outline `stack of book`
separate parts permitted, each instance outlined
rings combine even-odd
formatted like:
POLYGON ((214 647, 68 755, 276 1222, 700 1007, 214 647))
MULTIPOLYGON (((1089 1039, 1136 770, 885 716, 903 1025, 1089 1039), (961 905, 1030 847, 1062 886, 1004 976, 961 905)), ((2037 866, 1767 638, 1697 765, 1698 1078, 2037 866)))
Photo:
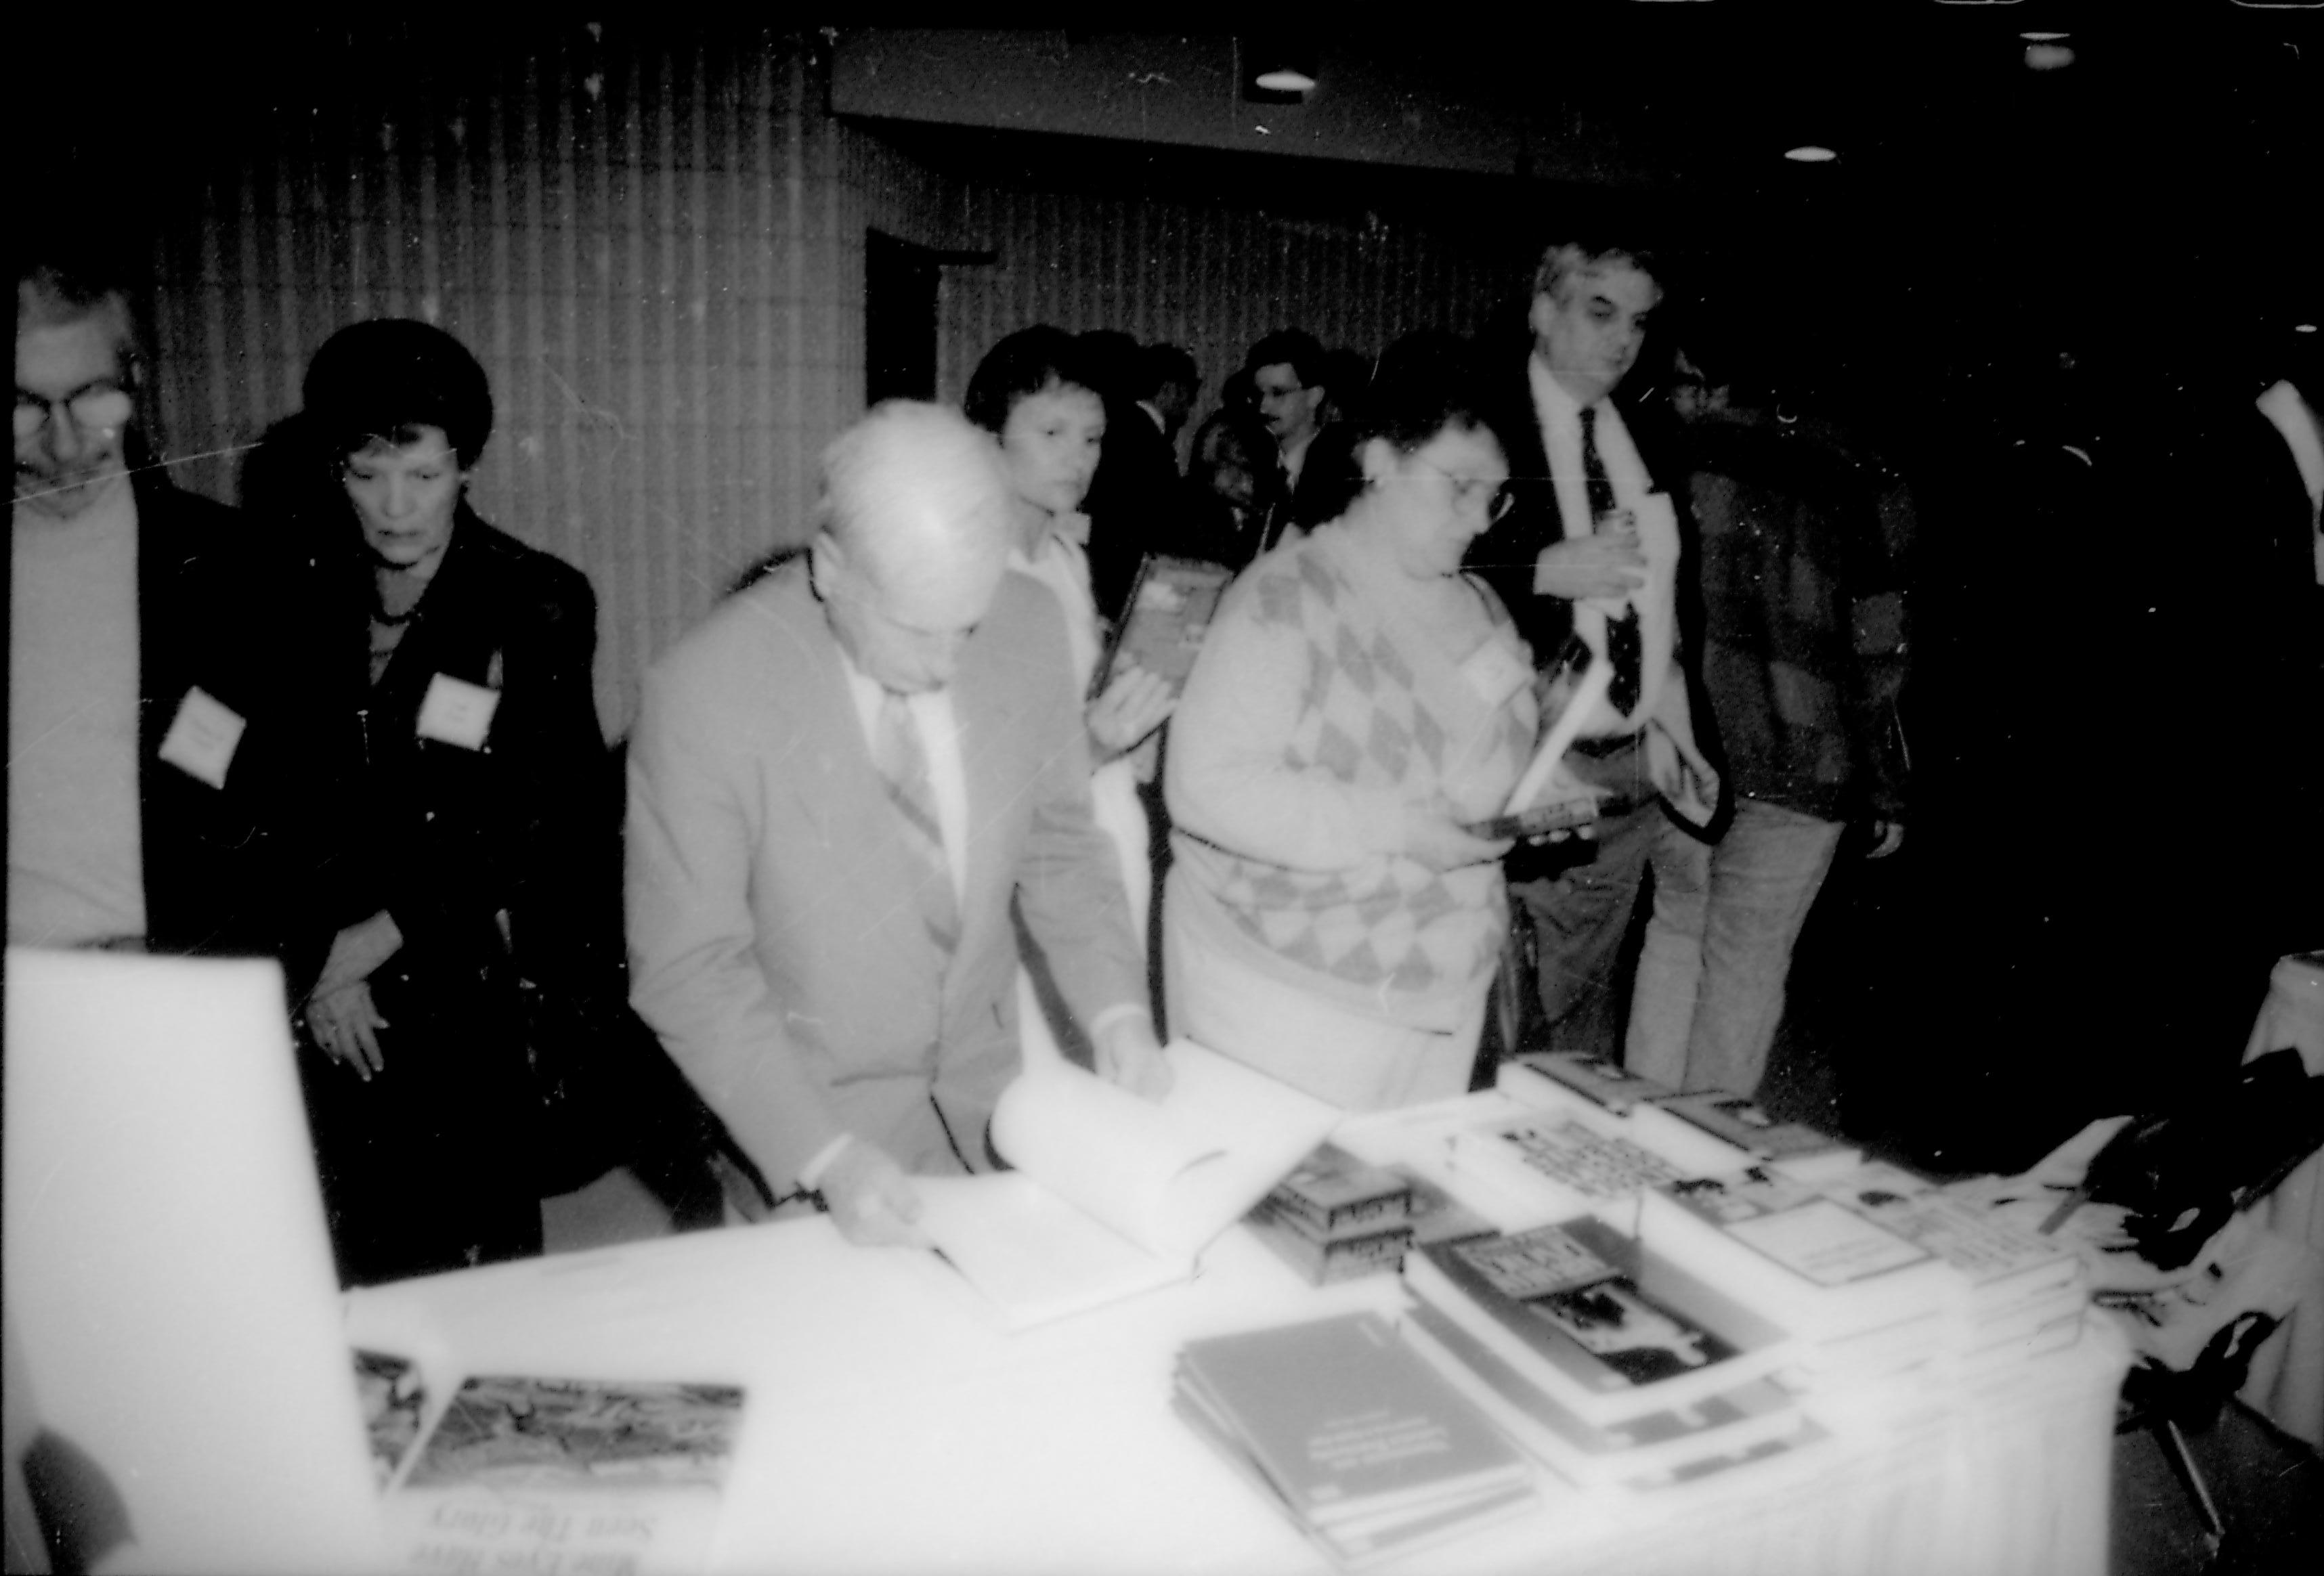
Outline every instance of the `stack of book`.
MULTIPOLYGON (((1696 1167, 1643 1145, 1621 1121, 1589 1111, 1543 1109, 1487 1120, 1452 1135, 1450 1162, 1484 1212, 1510 1228, 1545 1224, 1589 1212, 1620 1231, 1635 1230, 1639 1194, 1647 1186, 1681 1179, 1696 1167)), ((1721 1145, 1712 1164, 1739 1159, 1721 1145)))
POLYGON ((1577 1484, 1651 1488, 1699 1479, 1751 1461, 1789 1453, 1824 1436, 1777 1376, 1795 1359, 1798 1342, 1780 1324, 1586 1214, 1555 1225, 1417 1249, 1406 1258, 1406 1281, 1416 1302, 1406 1332, 1442 1372, 1533 1453, 1577 1484))
POLYGON ((1800 1332, 1808 1343, 1799 1371, 1818 1390, 1939 1359, 1957 1374, 2007 1363, 2077 1340, 2085 1293, 2080 1263, 2068 1249, 1948 1194, 1926 1179, 1882 1162, 1867 1162, 1818 1183, 1761 1167, 1655 1185, 1642 1197, 1640 1235, 1645 1243, 1800 1332))
POLYGON ((1502 1064, 1496 1076, 1499 1089, 1534 1108, 1553 1111, 1592 1109, 1621 1120, 1621 1129, 1630 1138, 1694 1171, 1713 1172, 1758 1161, 1788 1174, 1810 1177, 1838 1173, 1862 1161, 1861 1150, 1804 1123, 1778 1120, 1746 1096, 1720 1090, 1683 1093, 1587 1054, 1532 1053, 1502 1064), (1720 1147, 1705 1148, 1706 1137, 1720 1147))
POLYGON ((1179 1354, 1174 1405, 1194 1431, 1327 1553, 1344 1566, 1364 1565, 1523 1514, 1540 1502, 1535 1474, 1526 1461, 1475 1406, 1424 1360, 1377 1314, 1364 1313, 1189 1342, 1179 1354))
POLYGON ((1936 1255, 1812 1184, 1762 1166, 1719 1175, 1691 1177, 1649 1188, 1641 1199, 1640 1236, 1653 1249, 1787 1323, 1803 1341, 1798 1375, 1810 1387, 1824 1393, 1929 1362, 1947 1350, 1952 1277, 1936 1255))
POLYGON ((2076 1342, 2089 1295, 2085 1266, 2070 1249, 1897 1167, 1869 1162, 1823 1184, 1833 1195, 1939 1258, 1951 1273, 1955 1369, 1965 1376, 2076 1342))
POLYGON ((1254 1234, 1315 1286, 1377 1273, 1395 1273, 1413 1239, 1414 1190, 1411 1178, 1388 1168, 1368 1164, 1327 1141, 1321 1145, 1255 1206, 1245 1220, 1254 1234))

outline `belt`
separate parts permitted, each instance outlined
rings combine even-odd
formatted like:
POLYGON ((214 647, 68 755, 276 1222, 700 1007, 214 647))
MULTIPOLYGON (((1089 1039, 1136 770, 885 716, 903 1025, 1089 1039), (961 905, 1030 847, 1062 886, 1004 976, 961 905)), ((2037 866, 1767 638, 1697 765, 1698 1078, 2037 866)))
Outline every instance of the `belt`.
POLYGON ((1634 746, 1639 742, 1640 734, 1634 733, 1627 734, 1573 740, 1568 747, 1574 752, 1589 759, 1603 759, 1610 757, 1634 746))

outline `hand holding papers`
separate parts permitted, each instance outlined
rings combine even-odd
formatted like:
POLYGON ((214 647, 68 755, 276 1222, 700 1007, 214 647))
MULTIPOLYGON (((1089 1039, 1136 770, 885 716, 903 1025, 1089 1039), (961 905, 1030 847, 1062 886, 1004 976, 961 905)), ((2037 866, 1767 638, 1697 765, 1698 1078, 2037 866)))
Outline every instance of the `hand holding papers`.
POLYGON ((1169 1094, 1155 1104, 1070 1065, 1033 1065, 1002 1094, 991 1125, 994 1147, 1018 1170, 993 1176, 915 1179, 922 1199, 921 1227, 950 1262, 996 1304, 1011 1327, 1028 1326, 1186 1278, 1199 1253, 1311 1151, 1338 1118, 1337 1110, 1189 1042, 1178 1041, 1163 1053, 1173 1075, 1169 1094))

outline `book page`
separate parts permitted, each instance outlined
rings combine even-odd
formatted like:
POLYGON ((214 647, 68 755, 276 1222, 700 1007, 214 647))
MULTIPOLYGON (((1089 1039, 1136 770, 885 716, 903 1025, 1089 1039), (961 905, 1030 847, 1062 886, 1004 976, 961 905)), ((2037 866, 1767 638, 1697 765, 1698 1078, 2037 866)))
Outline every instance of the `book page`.
POLYGON ((922 1227, 953 1264, 1019 1323, 1067 1313, 1186 1276, 1200 1250, 1248 1210, 1310 1151, 1338 1118, 1336 1110, 1188 1041, 1166 1047, 1175 1083, 1165 1101, 1150 1103, 1075 1066, 1029 1066, 998 1102, 992 1124, 993 1147, 1018 1170, 1003 1177, 917 1178, 923 1200, 922 1227))

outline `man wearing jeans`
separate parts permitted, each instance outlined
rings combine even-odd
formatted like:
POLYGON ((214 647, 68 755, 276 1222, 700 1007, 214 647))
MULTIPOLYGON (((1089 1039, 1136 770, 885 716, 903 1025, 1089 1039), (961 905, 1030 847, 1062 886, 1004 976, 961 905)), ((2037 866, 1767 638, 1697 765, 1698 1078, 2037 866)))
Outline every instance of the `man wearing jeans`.
POLYGON ((1891 853, 1902 842, 1905 762, 1894 704, 1905 675, 1904 608, 1892 559, 1909 534, 1910 502, 1900 484, 1813 422, 1783 411, 1768 392, 1734 376, 1711 346, 1680 357, 1674 403, 1689 433, 1690 488, 1705 619, 1702 676, 1724 750, 1735 815, 1715 847, 1661 825, 1651 853, 1655 892, 1628 1028, 1627 1067, 1674 1087, 1756 1092, 1781 1018, 1792 950, 1849 819, 1863 814, 1874 822, 1873 858, 1891 853))

